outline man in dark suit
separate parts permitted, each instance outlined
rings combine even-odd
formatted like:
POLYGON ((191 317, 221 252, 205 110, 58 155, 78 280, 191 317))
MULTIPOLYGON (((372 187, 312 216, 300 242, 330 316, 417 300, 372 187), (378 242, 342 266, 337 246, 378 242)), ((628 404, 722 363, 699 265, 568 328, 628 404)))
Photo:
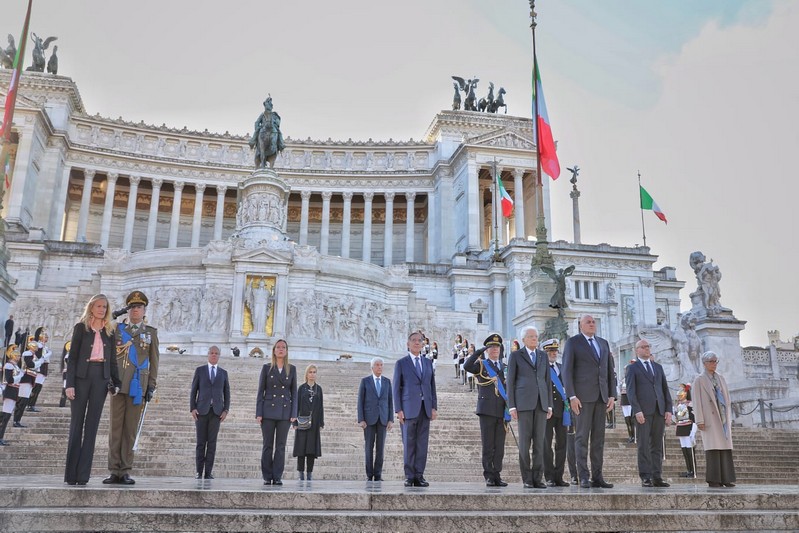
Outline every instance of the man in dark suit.
POLYGON ((394 374, 393 392, 395 412, 402 431, 405 486, 426 487, 430 485, 423 476, 427 458, 430 421, 437 419, 437 401, 435 381, 432 364, 430 360, 420 355, 423 347, 423 334, 417 331, 409 335, 407 345, 409 353, 396 362, 394 374))
POLYGON ((217 346, 211 346, 208 351, 208 363, 197 368, 192 382, 190 396, 190 411, 195 421, 197 442, 196 449, 196 479, 202 479, 204 474, 205 479, 215 479, 212 473, 214 464, 217 438, 221 422, 225 420, 230 408, 230 390, 227 372, 218 366, 220 351, 217 346))
POLYGON ((663 438, 666 425, 670 423, 672 414, 672 401, 666 378, 662 366, 651 360, 650 344, 645 340, 640 340, 636 344, 635 350, 638 361, 629 365, 626 376, 627 394, 637 425, 638 467, 643 487, 667 487, 670 485, 662 479, 663 438))
POLYGON ((518 443, 521 475, 524 488, 533 488, 546 489, 547 485, 543 482, 544 462, 544 445, 546 422, 553 414, 552 401, 552 384, 546 354, 538 349, 538 330, 532 326, 522 329, 522 341, 524 346, 510 355, 508 366, 507 388, 509 409, 512 418, 518 421, 518 443), (532 463, 529 455, 532 444, 532 463))
POLYGON ((371 360, 372 374, 363 378, 360 384, 358 395, 357 410, 358 423, 364 431, 365 445, 365 460, 367 479, 371 481, 382 481, 382 469, 384 458, 384 448, 386 433, 393 425, 394 416, 393 411, 393 399, 391 381, 387 378, 382 376, 384 362, 382 358, 376 357, 371 360))
POLYGON ((501 335, 492 334, 484 342, 484 348, 476 351, 464 362, 464 369, 473 374, 478 388, 478 397, 476 410, 480 423, 483 471, 487 486, 506 487, 507 483, 501 479, 506 435, 506 392, 503 366, 499 359, 502 343, 501 335))
POLYGON ((614 363, 608 342, 596 335, 596 322, 592 316, 586 315, 579 320, 580 333, 568 339, 565 346, 562 369, 564 386, 570 402, 571 411, 576 418, 575 452, 581 488, 597 487, 602 488, 612 488, 613 484, 605 482, 602 473, 606 412, 614 408, 616 389, 614 363), (591 470, 588 469, 589 445, 590 449, 591 470), (589 482, 589 471, 592 478, 589 482))
POLYGON ((567 453, 567 427, 571 424, 571 420, 568 401, 561 379, 561 364, 557 362, 559 344, 558 340, 553 338, 542 343, 542 348, 547 354, 552 385, 553 403, 553 416, 547 420, 546 429, 546 439, 544 459, 545 460, 544 473, 548 485, 552 487, 566 487, 570 485, 563 480, 563 476, 567 453), (555 441, 555 448, 554 455, 552 448, 553 436, 555 441))
POLYGON ((14 324, 14 319, 13 315, 9 315, 8 319, 6 320, 4 326, 5 340, 4 347, 8 347, 12 336, 14 332, 13 328, 14 324))

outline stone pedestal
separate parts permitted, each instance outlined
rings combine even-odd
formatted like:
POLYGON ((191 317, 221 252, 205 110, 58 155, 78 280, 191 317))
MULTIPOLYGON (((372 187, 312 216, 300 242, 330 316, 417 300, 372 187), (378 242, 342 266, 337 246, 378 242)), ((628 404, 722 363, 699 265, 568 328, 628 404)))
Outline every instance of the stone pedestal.
POLYGON ((256 243, 263 241, 284 241, 288 239, 286 232, 288 195, 290 191, 290 186, 278 176, 274 170, 269 168, 256 169, 249 177, 240 183, 240 201, 237 213, 237 230, 235 238, 256 243))
POLYGON ((530 325, 536 326, 542 336, 547 326, 547 322, 558 317, 557 309, 549 307, 551 299, 557 288, 555 282, 538 268, 533 268, 530 277, 523 285, 526 305, 513 320, 513 324, 517 331, 521 328, 530 325))
POLYGON ((696 332, 702 342, 702 354, 706 351, 714 351, 719 357, 718 372, 724 376, 731 389, 735 383, 741 383, 745 379, 744 364, 740 342, 740 333, 744 328, 746 322, 734 318, 731 312, 726 312, 715 317, 698 319, 696 325, 696 332))

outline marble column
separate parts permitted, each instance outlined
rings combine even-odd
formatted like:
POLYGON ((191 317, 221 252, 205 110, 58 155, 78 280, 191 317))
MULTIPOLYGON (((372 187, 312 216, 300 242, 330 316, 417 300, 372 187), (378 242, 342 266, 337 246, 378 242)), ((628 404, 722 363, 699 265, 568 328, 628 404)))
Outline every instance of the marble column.
POLYGON ((350 258, 350 237, 351 215, 351 201, 353 196, 353 192, 346 192, 342 194, 344 202, 343 207, 342 238, 341 236, 341 252, 340 254, 342 258, 350 258))
POLYGON ((437 263, 439 260, 439 249, 437 243, 439 239, 438 219, 436 215, 436 198, 434 192, 427 192, 427 256, 426 261, 429 263, 437 263))
POLYGON ((168 245, 169 248, 176 248, 177 246, 180 218, 182 196, 182 192, 185 182, 181 181, 176 181, 174 184, 174 193, 171 217, 169 238, 168 245))
POLYGON ((156 238, 158 214, 160 199, 160 191, 163 183, 163 179, 153 179, 151 183, 152 187, 152 193, 151 197, 145 248, 147 250, 154 249, 156 238))
POLYGON ((301 212, 300 231, 299 244, 303 246, 307 245, 308 237, 309 211, 309 202, 312 192, 308 190, 301 190, 301 212))
POLYGON ((495 331, 503 331, 503 323, 502 300, 502 288, 493 288, 492 291, 493 300, 492 305, 492 329, 495 331))
POLYGON ((323 203, 322 212, 321 229, 320 254, 324 255, 328 255, 329 245, 329 234, 330 212, 330 203, 332 195, 332 192, 328 191, 324 191, 322 194, 323 203))
POLYGON ((112 219, 114 203, 115 188, 118 177, 118 173, 114 172, 108 172, 107 175, 104 207, 101 228, 101 237, 100 241, 102 248, 107 249, 108 247, 110 236, 110 230, 112 219))
POLYGON ((89 169, 84 169, 84 182, 81 200, 78 223, 76 241, 79 242, 87 242, 86 233, 90 208, 93 179, 95 175, 95 170, 89 169))
POLYGON ((227 186, 223 185, 217 185, 216 188, 217 192, 215 216, 213 240, 221 240, 222 236, 224 216, 225 194, 226 194, 227 186))
POLYGON ((123 243, 123 249, 131 252, 132 244, 133 230, 134 228, 138 189, 141 177, 137 176, 130 176, 129 180, 130 185, 127 209, 125 220, 123 243))
POLYGON ((406 243, 405 262, 410 263, 414 261, 414 249, 415 241, 414 237, 415 223, 415 192, 405 192, 406 202, 406 243))
POLYGON ((385 267, 390 266, 393 262, 393 202, 395 194, 394 192, 387 192, 385 195, 385 213, 384 236, 384 259, 383 266, 385 267))
POLYGON ((372 226, 372 204, 374 193, 372 192, 367 192, 363 194, 364 202, 364 218, 363 235, 362 258, 363 262, 371 263, 372 226))
POLYGON ((195 186, 195 201, 192 225, 191 247, 195 248, 199 246, 201 228, 202 212, 204 192, 207 184, 201 183, 197 183, 195 186))
POLYGON ((479 251, 483 250, 482 241, 483 224, 484 220, 483 213, 482 192, 479 187, 479 167, 476 161, 474 154, 469 154, 466 167, 467 172, 466 181, 467 215, 467 251, 479 251))
POLYGON ((523 177, 524 169, 513 169, 514 183, 514 212, 516 237, 522 239, 526 239, 524 215, 523 177))

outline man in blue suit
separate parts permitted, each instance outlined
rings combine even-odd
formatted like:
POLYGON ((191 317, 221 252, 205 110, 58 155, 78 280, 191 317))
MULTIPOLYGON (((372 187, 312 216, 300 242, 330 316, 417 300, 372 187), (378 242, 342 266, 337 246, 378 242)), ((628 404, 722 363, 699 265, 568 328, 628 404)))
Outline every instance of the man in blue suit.
POLYGON ((203 471, 205 479, 214 479, 212 472, 214 464, 217 437, 221 422, 225 420, 230 408, 230 390, 227 372, 218 366, 220 352, 218 346, 210 346, 208 353, 208 363, 199 367, 195 371, 190 394, 190 411, 195 421, 197 442, 196 449, 196 479, 203 479, 203 471))
POLYGON ((437 419, 437 397, 432 362, 421 355, 424 342, 422 333, 417 331, 410 334, 407 341, 408 355, 398 360, 395 366, 393 390, 395 412, 402 430, 404 470, 406 479, 405 486, 427 487, 429 484, 424 477, 428 448, 430 421, 437 419))
POLYGON ((363 378, 359 386, 357 409, 358 423, 364 431, 365 445, 365 459, 367 479, 371 481, 382 481, 382 469, 384 457, 384 448, 386 433, 393 425, 394 415, 392 410, 393 404, 393 398, 391 382, 388 378, 382 376, 384 362, 382 358, 376 357, 371 360, 372 374, 363 378))
POLYGON ((650 344, 645 340, 639 340, 635 348, 637 361, 628 366, 626 378, 627 394, 637 425, 638 467, 643 487, 666 487, 670 485, 662 479, 663 438, 666 425, 670 423, 672 414, 672 401, 666 378, 662 366, 651 360, 650 344))
POLYGON ((575 443, 576 459, 581 488, 612 488, 613 484, 605 481, 602 474, 606 412, 613 409, 615 404, 616 382, 613 358, 606 340, 596 335, 597 326, 593 316, 585 315, 579 319, 579 333, 567 340, 564 351, 562 368, 563 384, 570 403, 571 412, 576 416, 576 430, 575 443), (590 472, 588 468, 589 447, 591 467, 590 472), (589 482, 589 471, 592 478, 589 482))

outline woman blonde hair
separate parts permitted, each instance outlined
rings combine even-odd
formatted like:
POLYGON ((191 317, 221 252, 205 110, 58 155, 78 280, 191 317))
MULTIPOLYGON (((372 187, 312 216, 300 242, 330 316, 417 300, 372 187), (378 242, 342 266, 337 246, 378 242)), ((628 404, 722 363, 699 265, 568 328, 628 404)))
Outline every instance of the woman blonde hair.
POLYGON ((306 367, 305 371, 304 378, 306 384, 308 381, 308 375, 311 369, 318 370, 317 366, 314 364, 310 364, 306 367))
POLYGON ((271 361, 271 365, 276 368, 276 362, 275 349, 278 343, 283 342, 286 347, 286 356, 284 360, 284 367, 289 369, 289 353, 287 341, 283 339, 278 339, 273 346, 272 350, 271 361))
POLYGON ((111 314, 112 314, 110 303, 106 295, 100 293, 93 296, 86 305, 83 313, 79 321, 85 325, 87 331, 91 331, 91 324, 92 318, 91 310, 94 303, 101 300, 105 300, 107 307, 105 317, 103 318, 104 322, 104 328, 107 334, 111 335, 113 331, 112 320, 111 314))

